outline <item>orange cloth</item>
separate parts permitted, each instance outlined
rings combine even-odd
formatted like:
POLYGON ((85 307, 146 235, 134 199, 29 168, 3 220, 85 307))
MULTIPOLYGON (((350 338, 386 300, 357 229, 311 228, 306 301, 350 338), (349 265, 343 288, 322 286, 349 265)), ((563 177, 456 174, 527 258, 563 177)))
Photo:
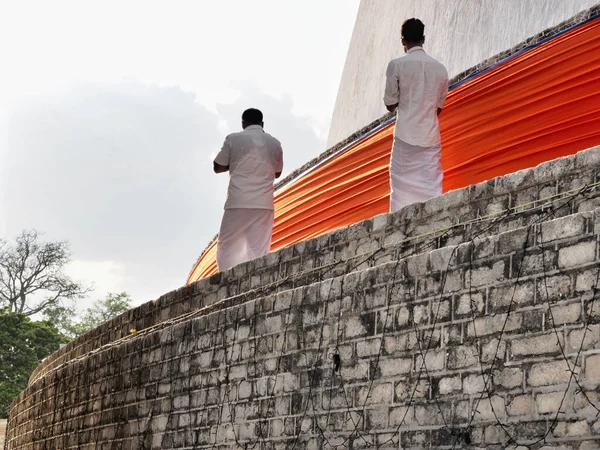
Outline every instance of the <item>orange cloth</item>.
MULTIPOLYGON (((444 191, 456 189, 526 168, 600 144, 600 18, 596 18, 556 36, 505 61, 451 89, 440 120, 442 139, 442 163, 444 170, 444 191)), ((276 193, 275 198, 275 220, 271 249, 275 250, 389 211, 389 164, 393 135, 393 123, 350 147, 276 193)), ((216 240, 204 253, 188 277, 188 283, 216 273, 216 240)))

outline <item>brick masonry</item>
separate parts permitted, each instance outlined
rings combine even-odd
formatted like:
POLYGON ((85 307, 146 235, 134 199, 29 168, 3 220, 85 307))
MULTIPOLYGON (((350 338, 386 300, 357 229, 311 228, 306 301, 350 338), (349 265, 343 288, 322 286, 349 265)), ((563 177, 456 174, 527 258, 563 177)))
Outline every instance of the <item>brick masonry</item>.
POLYGON ((29 387, 12 405, 6 449, 65 448, 182 448, 240 449, 417 448, 600 448, 600 337, 600 301, 595 291, 599 277, 600 201, 599 191, 600 147, 441 196, 393 214, 380 216, 282 250, 181 289, 139 307, 85 335, 50 357, 32 376, 29 387))

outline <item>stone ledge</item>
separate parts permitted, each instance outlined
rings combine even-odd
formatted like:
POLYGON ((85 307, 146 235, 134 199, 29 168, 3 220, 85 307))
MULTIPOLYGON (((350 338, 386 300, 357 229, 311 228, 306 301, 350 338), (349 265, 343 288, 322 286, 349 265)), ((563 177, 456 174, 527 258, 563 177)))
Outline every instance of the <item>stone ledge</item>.
MULTIPOLYGON (((375 217, 277 251, 257 260, 247 262, 227 271, 178 289, 137 307, 104 324, 70 343, 44 361, 30 377, 33 381, 47 370, 108 343, 128 335, 130 329, 142 330, 155 324, 212 304, 225 298, 275 282, 281 277, 280 271, 283 263, 294 273, 309 271, 316 267, 334 264, 339 256, 345 259, 355 256, 360 248, 369 250, 413 238, 461 223, 473 221, 489 213, 501 217, 500 211, 519 206, 514 200, 519 198, 519 192, 527 192, 527 206, 520 209, 525 211, 544 201, 547 194, 542 188, 548 183, 554 183, 553 195, 595 183, 600 162, 600 146, 565 157, 543 163, 534 168, 526 169, 448 193, 421 203, 410 205, 395 213, 375 217), (558 186, 559 180, 564 186, 564 191, 558 186)), ((335 269, 331 269, 326 277, 338 274, 335 269)), ((342 271, 351 270, 344 265, 336 270, 342 271)), ((441 247, 452 243, 440 241, 441 247)), ((510 227, 523 225, 511 222, 510 227)), ((354 270, 365 267, 359 264, 354 270)), ((595 190, 588 195, 596 196, 595 190)), ((381 263, 387 256, 382 255, 381 263)))

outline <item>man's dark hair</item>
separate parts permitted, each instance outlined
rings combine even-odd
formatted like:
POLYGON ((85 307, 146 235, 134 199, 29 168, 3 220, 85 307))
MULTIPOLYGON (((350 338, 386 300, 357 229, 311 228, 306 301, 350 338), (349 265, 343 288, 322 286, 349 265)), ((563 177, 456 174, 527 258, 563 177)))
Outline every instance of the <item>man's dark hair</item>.
POLYGON ((402 24, 401 33, 402 37, 406 42, 413 43, 418 43, 424 40, 424 25, 422 21, 418 19, 414 18, 410 18, 402 24))
POLYGON ((263 121, 263 115, 261 111, 255 108, 251 108, 244 111, 242 115, 242 120, 249 125, 260 125, 263 121))

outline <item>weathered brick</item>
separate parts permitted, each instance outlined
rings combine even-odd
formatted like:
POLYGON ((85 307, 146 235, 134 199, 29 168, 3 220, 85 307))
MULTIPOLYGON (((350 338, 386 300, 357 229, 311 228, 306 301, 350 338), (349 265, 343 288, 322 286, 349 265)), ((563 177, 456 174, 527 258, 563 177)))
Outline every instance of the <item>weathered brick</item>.
POLYGON ((445 273, 443 288, 443 293, 451 293, 459 291, 463 288, 463 270, 453 270, 445 273))
POLYGON ((491 380, 489 376, 485 377, 478 375, 472 374, 464 378, 463 383, 463 392, 468 395, 470 395, 482 392, 485 390, 491 387, 491 380))
POLYGON ((429 381, 423 378, 419 379, 410 379, 397 382, 394 389, 395 397, 394 401, 401 403, 408 400, 428 397, 429 393, 429 381))
POLYGON ((376 384, 369 387, 363 387, 357 390, 356 405, 375 405, 384 403, 387 404, 392 402, 393 396, 393 387, 391 383, 383 383, 379 384, 376 384))
POLYGON ((410 406, 400 406, 398 407, 394 407, 390 409, 389 420, 389 425, 393 427, 405 426, 409 426, 414 424, 414 407, 410 406))
POLYGON ((410 372, 412 368, 413 359, 404 359, 397 358, 393 359, 380 360, 379 364, 379 369, 382 377, 389 377, 406 374, 410 372))
POLYGON ((508 389, 519 387, 523 384, 523 371, 519 368, 505 368, 494 373, 494 383, 508 389))
POLYGON ((593 390, 580 391, 578 389, 574 394, 572 404, 572 409, 579 414, 595 414, 594 411, 597 412, 596 407, 600 400, 600 393, 593 390))
POLYGON ((479 402, 475 411, 474 417, 475 421, 495 420, 497 418, 504 418, 506 415, 505 398, 498 396, 493 396, 482 398, 479 402))
POLYGON ((557 437, 581 437, 590 435, 590 427, 586 420, 582 420, 574 422, 558 422, 552 434, 557 437))
POLYGON ((578 292, 587 292, 592 291, 597 288, 598 274, 598 269, 592 269, 581 272, 576 275, 575 290, 578 292))
POLYGON ((571 286, 571 280, 569 276, 560 274, 555 276, 544 276, 537 280, 537 302, 548 301, 567 298, 570 296, 571 286))
POLYGON ((577 323, 580 319, 582 310, 581 303, 577 302, 578 303, 572 303, 568 305, 556 306, 552 306, 548 313, 548 317, 551 322, 556 326, 567 324, 577 323))
POLYGON ((587 242, 582 242, 566 247, 559 249, 558 264, 560 268, 571 268, 591 262, 595 260, 596 252, 596 241, 589 241, 587 242))
POLYGON ((517 229, 508 231, 501 233, 498 237, 497 247, 500 254, 509 254, 512 252, 522 250, 528 241, 532 240, 532 232, 526 228, 519 228, 517 229))
POLYGON ((448 369, 456 369, 470 367, 477 365, 479 361, 478 356, 478 352, 476 347, 467 345, 463 345, 459 346, 456 346, 449 349, 448 360, 448 369))
POLYGON ((439 380, 439 393, 443 395, 447 395, 453 392, 462 390, 462 384, 460 376, 456 376, 452 377, 445 377, 439 380))
POLYGON ((492 308, 497 311, 501 308, 511 306, 513 307, 533 304, 535 299, 534 290, 534 285, 533 280, 516 284, 512 284, 505 286, 490 288, 489 301, 492 308))
POLYGON ((586 313, 588 317, 596 319, 600 317, 600 300, 595 300, 587 302, 586 307, 586 313))
POLYGON ((600 378, 600 354, 595 354, 585 357, 585 377, 589 379, 600 378))
POLYGON ((600 348, 600 324, 596 324, 592 325, 588 325, 587 328, 573 330, 569 332, 568 339, 569 346, 568 351, 573 352, 577 352, 580 350, 596 349, 600 348))
POLYGON ((484 437, 484 442, 487 444, 491 444, 504 443, 508 441, 509 437, 501 425, 490 425, 485 428, 484 437))
POLYGON ((346 320, 345 327, 345 335, 348 337, 354 337, 363 336, 367 334, 367 330, 361 320, 359 316, 350 317, 346 320))
POLYGON ((367 414, 366 425, 368 429, 380 429, 387 428, 388 424, 389 416, 389 409, 386 405, 373 408, 367 409, 367 414))
POLYGON ((429 270, 429 254, 422 254, 413 256, 406 259, 406 264, 408 275, 411 277, 415 277, 425 275, 429 270))
POLYGON ((507 407, 507 411, 509 415, 514 416, 523 416, 531 414, 533 406, 533 400, 531 395, 519 395, 512 398, 509 402, 507 407))
POLYGON ((445 363, 445 351, 444 349, 436 351, 430 350, 426 353, 424 363, 422 355, 418 355, 415 362, 415 366, 416 370, 421 370, 421 369, 429 371, 436 371, 443 370, 445 363))
POLYGON ((431 266, 431 270, 436 271, 447 271, 456 261, 456 257, 457 253, 456 246, 449 246, 445 247, 431 251, 430 256, 431 266))
POLYGON ((563 335, 552 332, 543 335, 531 337, 520 337, 511 340, 511 352, 513 356, 525 356, 559 352, 560 348, 564 346, 563 335))
POLYGON ((579 236, 583 234, 585 230, 585 217, 582 213, 577 215, 569 216, 549 221, 541 224, 541 233, 539 237, 539 243, 545 243, 557 240, 579 236))
POLYGON ((557 269, 557 259, 555 250, 545 249, 544 250, 534 252, 536 253, 516 254, 512 260, 512 270, 513 276, 519 275, 521 277, 543 273, 542 274, 553 271, 557 269))
POLYGON ((539 414, 545 414, 550 413, 555 414, 560 411, 564 413, 567 405, 566 396, 564 391, 558 391, 560 392, 542 393, 538 394, 535 399, 536 407, 539 414))
POLYGON ((507 317, 507 314, 499 314, 494 316, 477 318, 472 322, 469 323, 468 328, 468 336, 481 336, 496 333, 502 331, 506 332, 515 330, 520 328, 522 321, 522 316, 514 313, 507 317))
POLYGON ((458 315, 463 315, 483 312, 485 308, 485 303, 483 294, 480 292, 471 292, 473 293, 463 294, 458 297, 457 304, 455 312, 458 315))
POLYGON ((369 362, 360 362, 355 365, 350 366, 343 364, 341 368, 341 374, 344 379, 351 381, 349 382, 360 380, 367 378, 369 371, 369 362))
POLYGON ((280 419, 277 419, 270 421, 270 435, 274 437, 279 437, 283 435, 285 430, 284 421, 285 420, 280 419))
POLYGON ((592 426, 592 430, 594 434, 600 434, 600 419, 597 419, 592 426))
POLYGON ((568 382, 571 377, 571 371, 569 370, 569 366, 566 361, 562 360, 557 361, 534 364, 531 368, 528 374, 527 381, 530 386, 540 386, 558 384, 568 382))
POLYGON ((465 276, 465 282, 466 286, 478 287, 479 286, 490 285, 498 282, 504 278, 505 265, 505 261, 497 261, 489 267, 485 266, 482 266, 475 269, 469 269, 465 276))
POLYGON ((356 347, 356 351, 358 356, 362 358, 363 357, 378 355, 382 344, 380 339, 371 339, 369 340, 357 342, 356 347))
POLYGON ((488 363, 494 360, 504 360, 506 352, 506 340, 497 338, 493 338, 481 346, 481 361, 484 363, 488 363))
POLYGON ((408 308, 404 307, 400 307, 397 312, 396 315, 396 324, 398 327, 402 327, 409 323, 410 316, 410 312, 408 308))
POLYGON ((429 304, 423 304, 419 305, 413 305, 413 322, 416 324, 420 324, 427 323, 429 319, 429 304))
POLYGON ((238 386, 238 397, 241 399, 245 399, 249 398, 252 394, 252 384, 248 382, 244 381, 242 381, 238 386))
POLYGON ((389 222, 389 217, 391 217, 387 214, 381 214, 372 218, 372 230, 373 232, 383 230, 388 226, 389 222))
POLYGON ((451 409, 449 407, 445 408, 438 403, 430 403, 422 405, 420 404, 414 406, 415 420, 420 426, 429 425, 441 425, 444 423, 444 419, 443 410, 449 411, 451 409))

